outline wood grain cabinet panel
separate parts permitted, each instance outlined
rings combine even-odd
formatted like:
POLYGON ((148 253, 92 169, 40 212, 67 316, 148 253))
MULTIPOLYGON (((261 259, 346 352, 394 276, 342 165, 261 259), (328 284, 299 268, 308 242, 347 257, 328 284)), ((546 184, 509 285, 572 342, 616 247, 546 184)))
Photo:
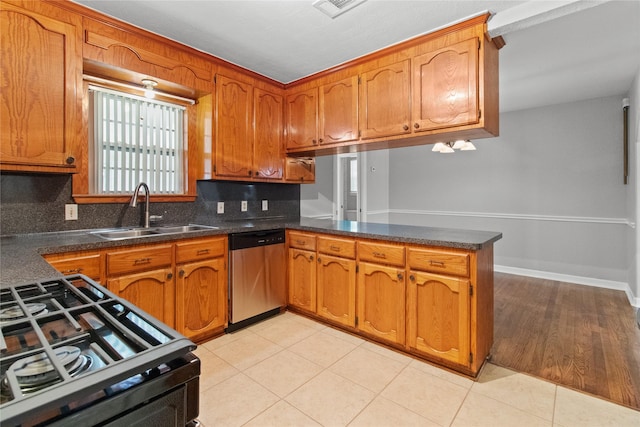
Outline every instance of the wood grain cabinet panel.
POLYGON ((334 237, 318 236, 317 241, 317 252, 347 258, 354 259, 356 255, 356 244, 355 240, 349 239, 343 239, 334 237))
POLYGON ((289 247, 294 248, 302 249, 310 251, 316 251, 316 235, 298 232, 289 231, 287 236, 287 240, 289 247))
MULTIPOLYGON (((0 169, 67 173, 75 172, 79 153, 82 97, 79 96, 82 72, 81 23, 79 16, 75 25, 3 2, 0 5, 0 78, 2 85, 0 96, 0 169)), ((53 6, 42 5, 43 10, 47 10, 53 6)))
POLYGON ((317 270, 315 252, 307 250, 302 250, 290 247, 288 255, 288 270, 289 268, 288 281, 289 296, 288 300, 289 304, 295 307, 312 313, 316 311, 316 272, 317 270))
POLYGON ((46 261, 63 275, 83 274, 90 278, 100 282, 102 279, 102 255, 98 252, 78 252, 74 253, 68 253, 45 255, 46 261))
POLYGON ((347 259, 335 256, 322 254, 318 254, 317 287, 317 306, 316 311, 318 315, 324 318, 341 324, 350 327, 355 327, 356 295, 356 261, 353 259, 347 259))
POLYGON ((172 265, 173 261, 173 244, 164 244, 131 249, 111 251, 106 253, 106 268, 108 276, 120 275, 135 272, 149 270, 172 265))
POLYGON ((377 241, 358 241, 358 260, 372 262, 379 264, 391 265, 404 268, 405 264, 405 247, 402 245, 394 245, 377 241))
POLYGON ((414 58, 413 63, 414 76, 413 83, 413 125, 416 132, 478 123, 479 119, 478 63, 479 55, 479 42, 476 37, 414 58))
POLYGON ((285 180, 290 182, 311 183, 315 182, 315 158, 311 157, 285 157, 285 180))
POLYGON ((357 325, 358 329, 365 333, 373 336, 380 340, 393 344, 405 344, 405 284, 404 271, 393 267, 363 262, 359 262, 357 281, 357 314, 358 318, 357 325))
POLYGON ((405 134, 411 133, 410 122, 411 118, 410 65, 409 59, 400 62, 366 72, 361 75, 360 93, 359 100, 360 105, 359 112, 359 125, 362 139, 366 139, 405 134))
POLYGON ((290 150, 294 150, 298 148, 312 147, 318 144, 318 88, 313 88, 299 92, 291 93, 286 96, 285 113, 285 118, 287 131, 286 136, 286 148, 290 150))
POLYGON ((107 288, 116 295, 125 299, 174 329, 175 325, 175 284, 172 267, 158 269, 111 278, 107 280, 107 288))
POLYGON ((224 256, 219 258, 187 263, 176 267, 177 276, 176 293, 176 328, 184 335, 190 338, 200 338, 220 332, 227 325, 227 271, 224 256))
POLYGON ((358 77, 354 76, 336 82, 322 85, 319 89, 319 144, 339 143, 356 140, 358 139, 358 77))
POLYGON ((216 84, 215 139, 216 143, 214 172, 217 176, 243 178, 248 178, 252 177, 253 151, 253 136, 251 124, 252 114, 252 85, 247 83, 218 74, 216 78, 216 84))
POLYGON ((437 358, 446 360, 462 366, 469 366, 471 362, 470 355, 471 326, 470 321, 470 299, 469 294, 470 284, 468 280, 414 271, 410 271, 407 289, 408 324, 408 344, 411 349, 437 358))
POLYGON ((254 177, 264 179, 281 179, 283 176, 283 163, 284 159, 283 134, 284 132, 283 125, 283 96, 273 92, 258 88, 254 88, 254 127, 253 150, 253 173, 254 177))
POLYGON ((464 277, 468 277, 470 273, 470 254, 466 252, 456 252, 449 250, 432 250, 420 248, 410 247, 407 250, 407 263, 409 268, 435 273, 452 275, 464 277))

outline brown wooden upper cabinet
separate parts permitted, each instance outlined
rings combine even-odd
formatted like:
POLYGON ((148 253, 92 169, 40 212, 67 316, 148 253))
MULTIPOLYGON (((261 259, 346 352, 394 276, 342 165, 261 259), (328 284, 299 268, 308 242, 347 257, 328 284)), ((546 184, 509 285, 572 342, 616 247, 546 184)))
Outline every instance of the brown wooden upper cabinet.
POLYGON ((411 132, 410 123, 411 115, 410 80, 410 70, 409 59, 363 73, 361 77, 360 94, 360 123, 361 135, 363 139, 384 137, 394 135, 406 134, 411 132))
POLYGON ((78 158, 77 147, 79 143, 82 98, 77 95, 81 86, 82 64, 81 32, 82 26, 81 17, 59 10, 55 6, 24 3, 25 7, 33 7, 41 13, 12 5, 3 1, 0 5, 0 79, 2 83, 0 110, 1 123, 0 130, 0 170, 70 173, 75 171, 78 158))
POLYGON ((319 89, 319 144, 338 143, 356 140, 358 139, 358 76, 353 76, 339 81, 322 85, 319 89))
POLYGON ((318 144, 318 88, 314 88, 288 94, 286 98, 286 111, 285 115, 287 130, 286 145, 287 149, 292 149, 312 147, 318 144))
POLYGON ((214 175, 219 178, 260 180, 279 179, 283 178, 284 158, 282 142, 283 134, 283 96, 276 90, 268 90, 243 81, 218 74, 216 78, 215 137, 216 145, 214 175))
POLYGON ((253 155, 254 161, 253 171, 256 178, 269 179, 281 179, 283 176, 283 163, 284 159, 283 146, 283 95, 258 88, 254 88, 254 151, 253 155))
POLYGON ((479 42, 477 38, 473 38, 413 58, 413 106, 412 111, 414 132, 478 123, 479 118, 478 99, 478 70, 479 42))

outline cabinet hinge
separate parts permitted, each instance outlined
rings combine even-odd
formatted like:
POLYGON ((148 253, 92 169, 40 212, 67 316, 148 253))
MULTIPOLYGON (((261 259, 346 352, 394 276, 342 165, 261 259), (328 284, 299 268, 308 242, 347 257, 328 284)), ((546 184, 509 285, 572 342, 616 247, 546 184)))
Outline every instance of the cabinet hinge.
POLYGON ((482 115, 482 112, 480 108, 478 111, 478 120, 480 120, 482 115))
POLYGON ((214 174, 217 172, 215 163, 213 166, 213 170, 214 174))
POLYGON ((361 76, 358 76, 358 84, 361 84, 361 76))
POLYGON ((474 293, 473 287, 474 286, 470 284, 469 287, 469 296, 473 296, 473 291, 474 293))
POLYGON ((356 315, 355 320, 355 326, 358 326, 358 318, 356 315))
POLYGON ((359 265, 356 265, 356 273, 360 272, 359 271, 359 265))
POLYGON ((470 353, 469 356, 469 363, 473 363, 473 353, 470 353))
POLYGON ((358 130, 358 136, 360 139, 361 135, 361 130, 358 130))
POLYGON ((217 82, 217 75, 214 75, 213 81, 215 85, 217 82))

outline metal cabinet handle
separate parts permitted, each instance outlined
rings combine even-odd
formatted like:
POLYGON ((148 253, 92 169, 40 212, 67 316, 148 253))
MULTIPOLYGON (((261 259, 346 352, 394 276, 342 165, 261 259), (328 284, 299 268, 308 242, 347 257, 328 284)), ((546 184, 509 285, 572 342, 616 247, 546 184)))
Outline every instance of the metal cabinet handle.
POLYGON ((171 280, 173 278, 173 274, 172 273, 168 273, 167 276, 167 280, 171 280))
POLYGON ((373 256, 377 258, 386 259, 386 255, 385 253, 377 252, 373 252, 373 256))
POLYGON ((310 259, 312 262, 314 258, 313 254, 312 256, 311 254, 309 259, 310 259))
POLYGON ((415 129, 419 129, 420 127, 419 123, 415 122, 417 123, 414 123, 414 127, 415 129))
POLYGON ((180 278, 184 277, 185 273, 185 271, 181 269, 179 272, 179 277, 182 277, 180 278))
POLYGON ((402 273, 398 273, 397 276, 398 280, 403 280, 403 275, 402 273))
POLYGON ((330 248, 332 251, 340 252, 341 248, 337 246, 333 245, 331 245, 330 248))
POLYGON ((151 259, 152 258, 149 257, 145 258, 135 259, 133 264, 135 265, 139 265, 146 264, 150 263, 151 259))
POLYGON ((317 143, 318 143, 316 139, 313 139, 312 142, 315 146, 317 143))
POLYGON ((76 269, 62 270, 61 273, 66 275, 71 274, 80 274, 83 270, 83 268, 74 268, 76 269))
POLYGON ((404 126, 403 124, 403 129, 404 131, 408 131, 409 130, 409 126, 405 124, 404 126))
POLYGON ((298 245, 302 245, 302 246, 306 245, 306 241, 300 240, 297 239, 296 242, 298 245))
POLYGON ((209 253, 209 249, 201 249, 197 251, 197 255, 205 255, 209 253))
POLYGON ((410 281, 415 282, 415 280, 416 280, 414 275, 410 275, 409 277, 410 281))
POLYGON ((431 266, 444 268, 445 267, 445 263, 441 261, 430 260, 429 262, 431 266))
POLYGON ((75 157, 71 156, 67 157, 65 161, 66 161, 66 163, 70 165, 74 163, 75 161, 75 157))
POLYGON ((319 256, 317 259, 318 264, 319 263, 321 263, 321 259, 319 256))
POLYGON ((323 139, 321 137, 319 140, 319 143, 323 143, 323 139))

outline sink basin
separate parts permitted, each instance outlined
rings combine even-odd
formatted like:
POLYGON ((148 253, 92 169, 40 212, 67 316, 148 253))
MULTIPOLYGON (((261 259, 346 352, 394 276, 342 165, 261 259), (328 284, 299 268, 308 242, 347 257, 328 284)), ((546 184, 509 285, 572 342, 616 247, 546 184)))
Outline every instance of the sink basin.
POLYGON ((215 229, 219 228, 214 226, 192 225, 176 226, 164 226, 148 228, 126 228, 102 230, 93 231, 88 233, 107 240, 116 240, 133 239, 154 236, 162 235, 186 233, 205 230, 215 229))

